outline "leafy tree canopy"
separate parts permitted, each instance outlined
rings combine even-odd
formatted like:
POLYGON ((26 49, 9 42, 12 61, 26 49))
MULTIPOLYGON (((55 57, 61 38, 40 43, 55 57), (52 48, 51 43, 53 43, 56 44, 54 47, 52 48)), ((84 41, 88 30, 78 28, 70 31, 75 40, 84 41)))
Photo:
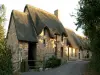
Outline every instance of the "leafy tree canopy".
POLYGON ((84 33, 88 38, 90 42, 90 46, 92 53, 92 61, 94 65, 94 66, 96 69, 97 70, 100 72, 100 58, 99 60, 100 56, 100 0, 80 0, 79 3, 79 9, 77 11, 77 18, 76 16, 77 24, 76 22, 77 28, 81 28, 80 27, 84 30, 84 33))
POLYGON ((5 11, 6 13, 5 9, 6 10, 4 5, 0 5, 0 75, 12 75, 12 71, 13 71, 12 67, 12 63, 11 58, 12 58, 11 49, 7 47, 7 45, 4 38, 4 24, 3 24, 5 20, 5 11))
POLYGON ((0 24, 2 24, 5 20, 5 16, 6 10, 4 5, 0 5, 0 24))
POLYGON ((5 14, 6 10, 4 5, 0 5, 0 40, 4 39, 4 27, 3 23, 5 20, 5 14))
MULTIPOLYGON (((80 0, 79 3, 79 9, 77 11, 77 16, 76 20, 77 18, 77 23, 76 24, 78 28, 81 27, 82 27, 83 31, 84 29, 85 35, 88 35, 86 36, 91 37, 91 33, 92 33, 96 34, 94 33, 100 29, 100 0, 80 0)), ((93 37, 93 34, 92 35, 93 37)))

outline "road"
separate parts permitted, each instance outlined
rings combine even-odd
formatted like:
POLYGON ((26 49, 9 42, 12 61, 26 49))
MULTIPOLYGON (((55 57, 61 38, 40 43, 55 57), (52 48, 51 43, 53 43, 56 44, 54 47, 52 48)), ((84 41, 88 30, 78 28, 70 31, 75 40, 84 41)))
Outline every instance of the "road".
POLYGON ((24 75, 83 75, 83 74, 85 70, 86 64, 89 62, 87 61, 71 61, 66 64, 60 66, 60 67, 46 71, 38 72, 28 72, 21 74, 24 75))

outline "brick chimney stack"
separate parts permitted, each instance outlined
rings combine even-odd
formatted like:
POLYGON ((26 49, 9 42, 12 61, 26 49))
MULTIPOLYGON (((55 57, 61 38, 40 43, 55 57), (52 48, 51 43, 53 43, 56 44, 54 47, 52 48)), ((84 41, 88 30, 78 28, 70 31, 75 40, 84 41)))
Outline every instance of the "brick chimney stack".
POLYGON ((54 15, 59 19, 60 17, 60 13, 58 9, 54 11, 54 15))

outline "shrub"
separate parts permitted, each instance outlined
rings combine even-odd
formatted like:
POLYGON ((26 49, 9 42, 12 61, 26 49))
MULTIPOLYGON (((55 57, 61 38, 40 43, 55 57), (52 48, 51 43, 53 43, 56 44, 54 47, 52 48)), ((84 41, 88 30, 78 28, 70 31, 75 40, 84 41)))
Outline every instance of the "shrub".
POLYGON ((47 60, 46 59, 45 66, 47 68, 53 68, 57 67, 61 65, 61 59, 59 59, 54 56, 52 56, 52 57, 47 60))
POLYGON ((12 55, 11 54, 11 50, 8 48, 7 47, 5 43, 0 41, 0 75, 12 75, 12 64, 11 59, 12 55))

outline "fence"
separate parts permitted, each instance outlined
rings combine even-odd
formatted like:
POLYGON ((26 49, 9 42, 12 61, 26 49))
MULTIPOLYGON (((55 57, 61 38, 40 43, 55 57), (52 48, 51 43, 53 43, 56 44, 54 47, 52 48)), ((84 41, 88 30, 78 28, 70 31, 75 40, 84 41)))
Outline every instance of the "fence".
POLYGON ((13 70, 14 74, 16 72, 27 72, 31 70, 39 71, 39 68, 42 68, 43 71, 45 68, 44 62, 39 60, 22 60, 22 62, 20 61, 13 62, 13 70), (34 65, 29 65, 29 63, 32 63, 30 64, 35 63, 34 65), (40 65, 39 66, 39 64, 40 64, 40 65))
POLYGON ((13 69, 14 71, 12 72, 27 72, 31 70, 39 71, 40 67, 42 71, 43 70, 44 72, 45 68, 45 61, 53 55, 55 54, 51 53, 46 53, 43 58, 43 61, 37 60, 25 60, 13 62, 13 69), (34 65, 33 66, 33 64, 34 64, 34 65))

